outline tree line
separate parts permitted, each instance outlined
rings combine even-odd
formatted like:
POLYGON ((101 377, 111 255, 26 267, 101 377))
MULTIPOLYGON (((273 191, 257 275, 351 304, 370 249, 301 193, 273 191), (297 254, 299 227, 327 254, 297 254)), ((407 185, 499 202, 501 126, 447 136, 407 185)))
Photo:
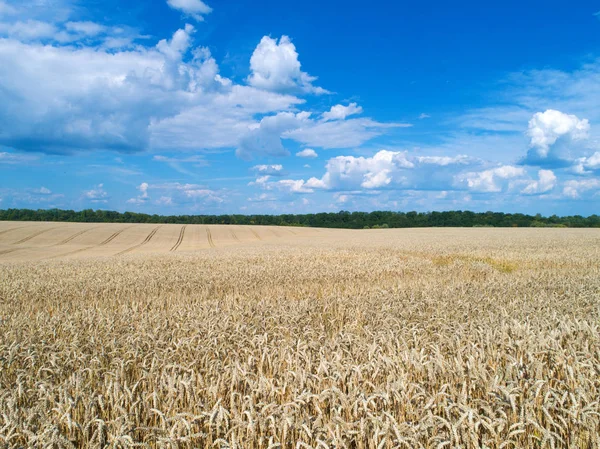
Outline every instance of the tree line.
POLYGON ((44 221, 110 223, 150 223, 269 225, 359 229, 372 228, 441 227, 600 227, 600 216, 594 215, 586 217, 578 215, 570 216, 549 216, 488 212, 477 213, 469 211, 419 212, 396 212, 390 211, 356 212, 342 211, 333 213, 262 215, 240 215, 236 214, 216 215, 153 215, 138 213, 87 209, 79 211, 55 209, 8 209, 0 211, 0 221, 44 221))

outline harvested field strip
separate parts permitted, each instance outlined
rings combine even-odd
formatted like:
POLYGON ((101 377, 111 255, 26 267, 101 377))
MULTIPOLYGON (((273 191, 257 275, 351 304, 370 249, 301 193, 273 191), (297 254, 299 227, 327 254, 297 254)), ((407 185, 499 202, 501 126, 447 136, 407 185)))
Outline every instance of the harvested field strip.
POLYGON ((92 227, 94 228, 90 228, 82 230, 69 237, 58 243, 54 246, 59 246, 64 245, 70 242, 76 238, 90 231, 96 227, 92 227))
POLYGON ((55 227, 51 227, 53 228, 47 228, 37 232, 33 234, 14 243, 15 244, 21 244, 26 242, 34 238, 51 230, 55 229, 55 227))
POLYGON ((158 226, 152 230, 145 239, 145 240, 138 244, 117 253, 116 256, 122 255, 130 252, 150 242, 160 227, 161 226, 158 226))
POLYGON ((209 228, 206 228, 206 231, 208 242, 210 246, 210 247, 215 248, 215 244, 214 244, 211 232, 209 228))
POLYGON ((174 246, 170 249, 170 253, 171 252, 177 251, 177 250, 182 243, 184 238, 185 230, 187 226, 188 225, 186 225, 182 227, 177 241, 174 246))

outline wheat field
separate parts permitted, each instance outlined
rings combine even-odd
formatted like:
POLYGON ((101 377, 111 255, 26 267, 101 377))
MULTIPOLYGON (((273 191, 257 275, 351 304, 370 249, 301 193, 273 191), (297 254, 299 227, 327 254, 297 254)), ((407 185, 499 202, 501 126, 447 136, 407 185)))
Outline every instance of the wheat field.
POLYGON ((600 230, 566 229, 433 229, 339 230, 229 226, 24 223, 0 223, 0 448, 324 448, 600 448, 600 230))

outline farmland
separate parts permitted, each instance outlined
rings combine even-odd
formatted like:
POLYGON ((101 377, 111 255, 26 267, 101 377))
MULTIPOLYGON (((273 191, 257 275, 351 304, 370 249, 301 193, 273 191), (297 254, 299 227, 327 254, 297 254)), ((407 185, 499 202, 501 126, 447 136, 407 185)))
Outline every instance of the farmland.
POLYGON ((497 229, 475 228, 353 230, 251 226, 0 222, 0 448, 34 447, 265 448, 509 448, 600 447, 600 231, 593 229, 497 229))

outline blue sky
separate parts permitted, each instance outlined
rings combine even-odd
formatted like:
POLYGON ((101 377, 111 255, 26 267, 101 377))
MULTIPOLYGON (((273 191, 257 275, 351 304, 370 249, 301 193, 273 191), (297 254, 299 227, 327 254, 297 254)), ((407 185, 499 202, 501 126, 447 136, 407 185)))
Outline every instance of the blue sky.
POLYGON ((276 2, 175 0, 133 1, 34 0, 27 1, 0 0, 0 208, 94 208, 164 214, 229 213, 295 213, 348 210, 464 210, 586 215, 597 213, 600 202, 600 5, 596 2, 521 1, 487 2, 464 1, 396 2, 373 1, 366 4, 332 1, 276 2))

